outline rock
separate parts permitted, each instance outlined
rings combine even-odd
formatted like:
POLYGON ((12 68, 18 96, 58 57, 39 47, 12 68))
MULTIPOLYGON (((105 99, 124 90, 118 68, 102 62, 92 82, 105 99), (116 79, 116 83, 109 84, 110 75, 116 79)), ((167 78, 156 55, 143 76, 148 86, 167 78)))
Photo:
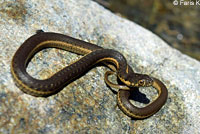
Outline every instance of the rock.
MULTIPOLYGON (((0 133, 92 133, 113 133, 117 134, 126 133, 200 133, 200 120, 200 63, 193 59, 168 46, 167 44, 154 34, 138 25, 123 18, 119 17, 92 1, 87 0, 81 1, 71 0, 67 1, 63 0, 51 0, 47 1, 31 0, 22 1, 8 0, 0 1, 0 65, 1 69, 0 76, 0 133), (135 72, 148 74, 161 80, 167 87, 169 92, 169 96, 166 104, 154 115, 144 120, 132 120, 123 113, 116 105, 116 95, 106 85, 104 81, 104 74, 107 68, 102 66, 95 67, 83 76, 66 86, 62 91, 57 94, 46 98, 34 97, 24 93, 16 87, 11 76, 10 67, 12 56, 20 45, 38 29, 48 31, 61 33, 89 42, 96 44, 105 48, 109 48, 117 50, 123 54, 127 59, 128 63, 132 66, 135 72)), ((47 78, 71 62, 76 60, 81 57, 71 53, 55 49, 46 49, 36 55, 29 64, 27 70, 34 78, 43 79, 47 78)), ((152 100, 156 95, 156 91, 152 90, 142 89, 140 91, 146 94, 148 99, 152 100)), ((143 106, 143 104, 136 102, 137 105, 143 106)))

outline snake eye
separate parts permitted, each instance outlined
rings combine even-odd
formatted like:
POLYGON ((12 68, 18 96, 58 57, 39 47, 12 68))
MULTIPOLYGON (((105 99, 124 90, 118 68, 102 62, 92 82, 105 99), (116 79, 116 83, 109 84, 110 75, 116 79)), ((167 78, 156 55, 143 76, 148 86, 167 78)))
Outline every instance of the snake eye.
POLYGON ((139 85, 143 86, 145 84, 145 80, 141 79, 143 80, 139 80, 139 85))

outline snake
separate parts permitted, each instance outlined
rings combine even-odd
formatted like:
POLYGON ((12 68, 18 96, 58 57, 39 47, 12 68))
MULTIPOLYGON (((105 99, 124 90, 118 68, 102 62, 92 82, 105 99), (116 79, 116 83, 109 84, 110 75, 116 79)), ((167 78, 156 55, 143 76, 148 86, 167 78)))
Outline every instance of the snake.
POLYGON ((150 75, 135 73, 127 62, 124 56, 119 52, 115 50, 111 49, 105 49, 101 47, 94 44, 77 39, 71 37, 63 34, 51 32, 45 32, 39 29, 36 33, 23 42, 21 46, 17 50, 14 55, 11 62, 11 73, 15 83, 19 89, 25 93, 37 97, 47 97, 55 94, 62 90, 66 86, 73 81, 82 75, 98 63, 102 63, 112 70, 105 73, 105 81, 108 86, 119 89, 117 95, 117 103, 120 109, 128 116, 132 118, 136 118, 141 119, 146 118, 152 115, 158 111, 165 103, 167 99, 168 94, 167 89, 163 83, 157 79, 149 76, 150 75), (27 66, 30 61, 34 55, 45 48, 56 48, 64 50, 81 55, 83 55, 81 58, 65 67, 48 78, 42 80, 34 78, 26 71, 27 66), (156 100, 143 108, 139 108, 131 104, 129 97, 130 97, 130 91, 132 87, 149 87, 152 86, 158 90, 158 96, 156 100), (108 79, 109 75, 113 75, 116 71, 117 78, 124 84, 121 85, 115 84, 108 79))

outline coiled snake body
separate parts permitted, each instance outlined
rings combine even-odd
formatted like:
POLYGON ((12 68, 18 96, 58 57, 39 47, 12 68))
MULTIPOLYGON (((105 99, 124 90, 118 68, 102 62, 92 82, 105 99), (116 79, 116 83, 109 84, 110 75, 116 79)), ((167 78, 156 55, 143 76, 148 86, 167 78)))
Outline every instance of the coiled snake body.
POLYGON ((159 110, 163 106, 166 101, 167 97, 167 90, 163 83, 158 80, 147 75, 139 74, 134 73, 130 66, 127 64, 126 60, 122 54, 114 50, 110 49, 104 49, 96 45, 73 38, 62 34, 39 31, 34 35, 32 36, 24 42, 16 52, 12 59, 11 68, 11 72, 14 79, 19 88, 24 92, 31 95, 39 97, 44 97, 49 96, 55 94, 61 90, 69 83, 82 74, 95 64, 102 62, 106 64, 110 68, 117 73, 118 78, 125 84, 123 85, 118 85, 113 83, 108 80, 109 75, 113 74, 113 72, 106 72, 105 76, 105 80, 108 85, 116 88, 120 88, 119 92, 118 90, 117 101, 119 106, 122 111, 129 116, 135 118, 145 118, 150 116, 159 110), (33 56, 39 51, 43 49, 48 47, 52 47, 66 50, 75 53, 85 55, 77 61, 73 63, 56 73, 48 79, 43 80, 39 80, 34 78, 27 73, 26 68, 28 63, 33 56), (158 96, 156 100, 147 106, 143 108, 139 108, 130 103, 129 99, 131 87, 140 87, 143 86, 151 86, 155 87, 158 91, 158 96))

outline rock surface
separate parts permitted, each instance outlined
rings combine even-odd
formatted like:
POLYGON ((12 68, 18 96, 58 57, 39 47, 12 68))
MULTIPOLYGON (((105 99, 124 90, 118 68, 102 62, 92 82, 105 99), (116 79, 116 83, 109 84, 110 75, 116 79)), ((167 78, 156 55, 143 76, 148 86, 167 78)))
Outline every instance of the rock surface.
MULTIPOLYGON (((19 1, 11 0, 4 0, 0 2, 0 69, 0 133, 43 133, 47 134, 58 133, 111 133, 109 134, 134 133, 196 133, 200 132, 200 63, 193 59, 168 46, 167 44, 155 35, 134 23, 115 15, 94 2, 87 0, 78 1, 74 0, 49 0, 45 1, 37 0, 23 0, 19 1), (160 111, 148 119, 142 120, 132 120, 120 111, 116 104, 116 95, 106 85, 104 81, 104 74, 107 68, 102 66, 96 67, 91 70, 83 76, 70 84, 57 94, 46 98, 39 98, 28 95, 24 93, 16 87, 11 76, 10 67, 12 56, 23 41, 35 33, 39 28, 48 31, 61 33, 102 46, 105 48, 111 48, 119 51, 126 57, 128 62, 133 68, 135 72, 148 74, 161 80, 168 87, 169 95, 167 102, 160 111)), ((71 53, 55 49, 46 49, 36 55, 29 64, 27 70, 35 78, 42 79, 46 78, 80 57, 71 53)), ((150 100, 157 95, 155 91, 150 92, 144 89, 140 90, 147 95, 150 100)))

